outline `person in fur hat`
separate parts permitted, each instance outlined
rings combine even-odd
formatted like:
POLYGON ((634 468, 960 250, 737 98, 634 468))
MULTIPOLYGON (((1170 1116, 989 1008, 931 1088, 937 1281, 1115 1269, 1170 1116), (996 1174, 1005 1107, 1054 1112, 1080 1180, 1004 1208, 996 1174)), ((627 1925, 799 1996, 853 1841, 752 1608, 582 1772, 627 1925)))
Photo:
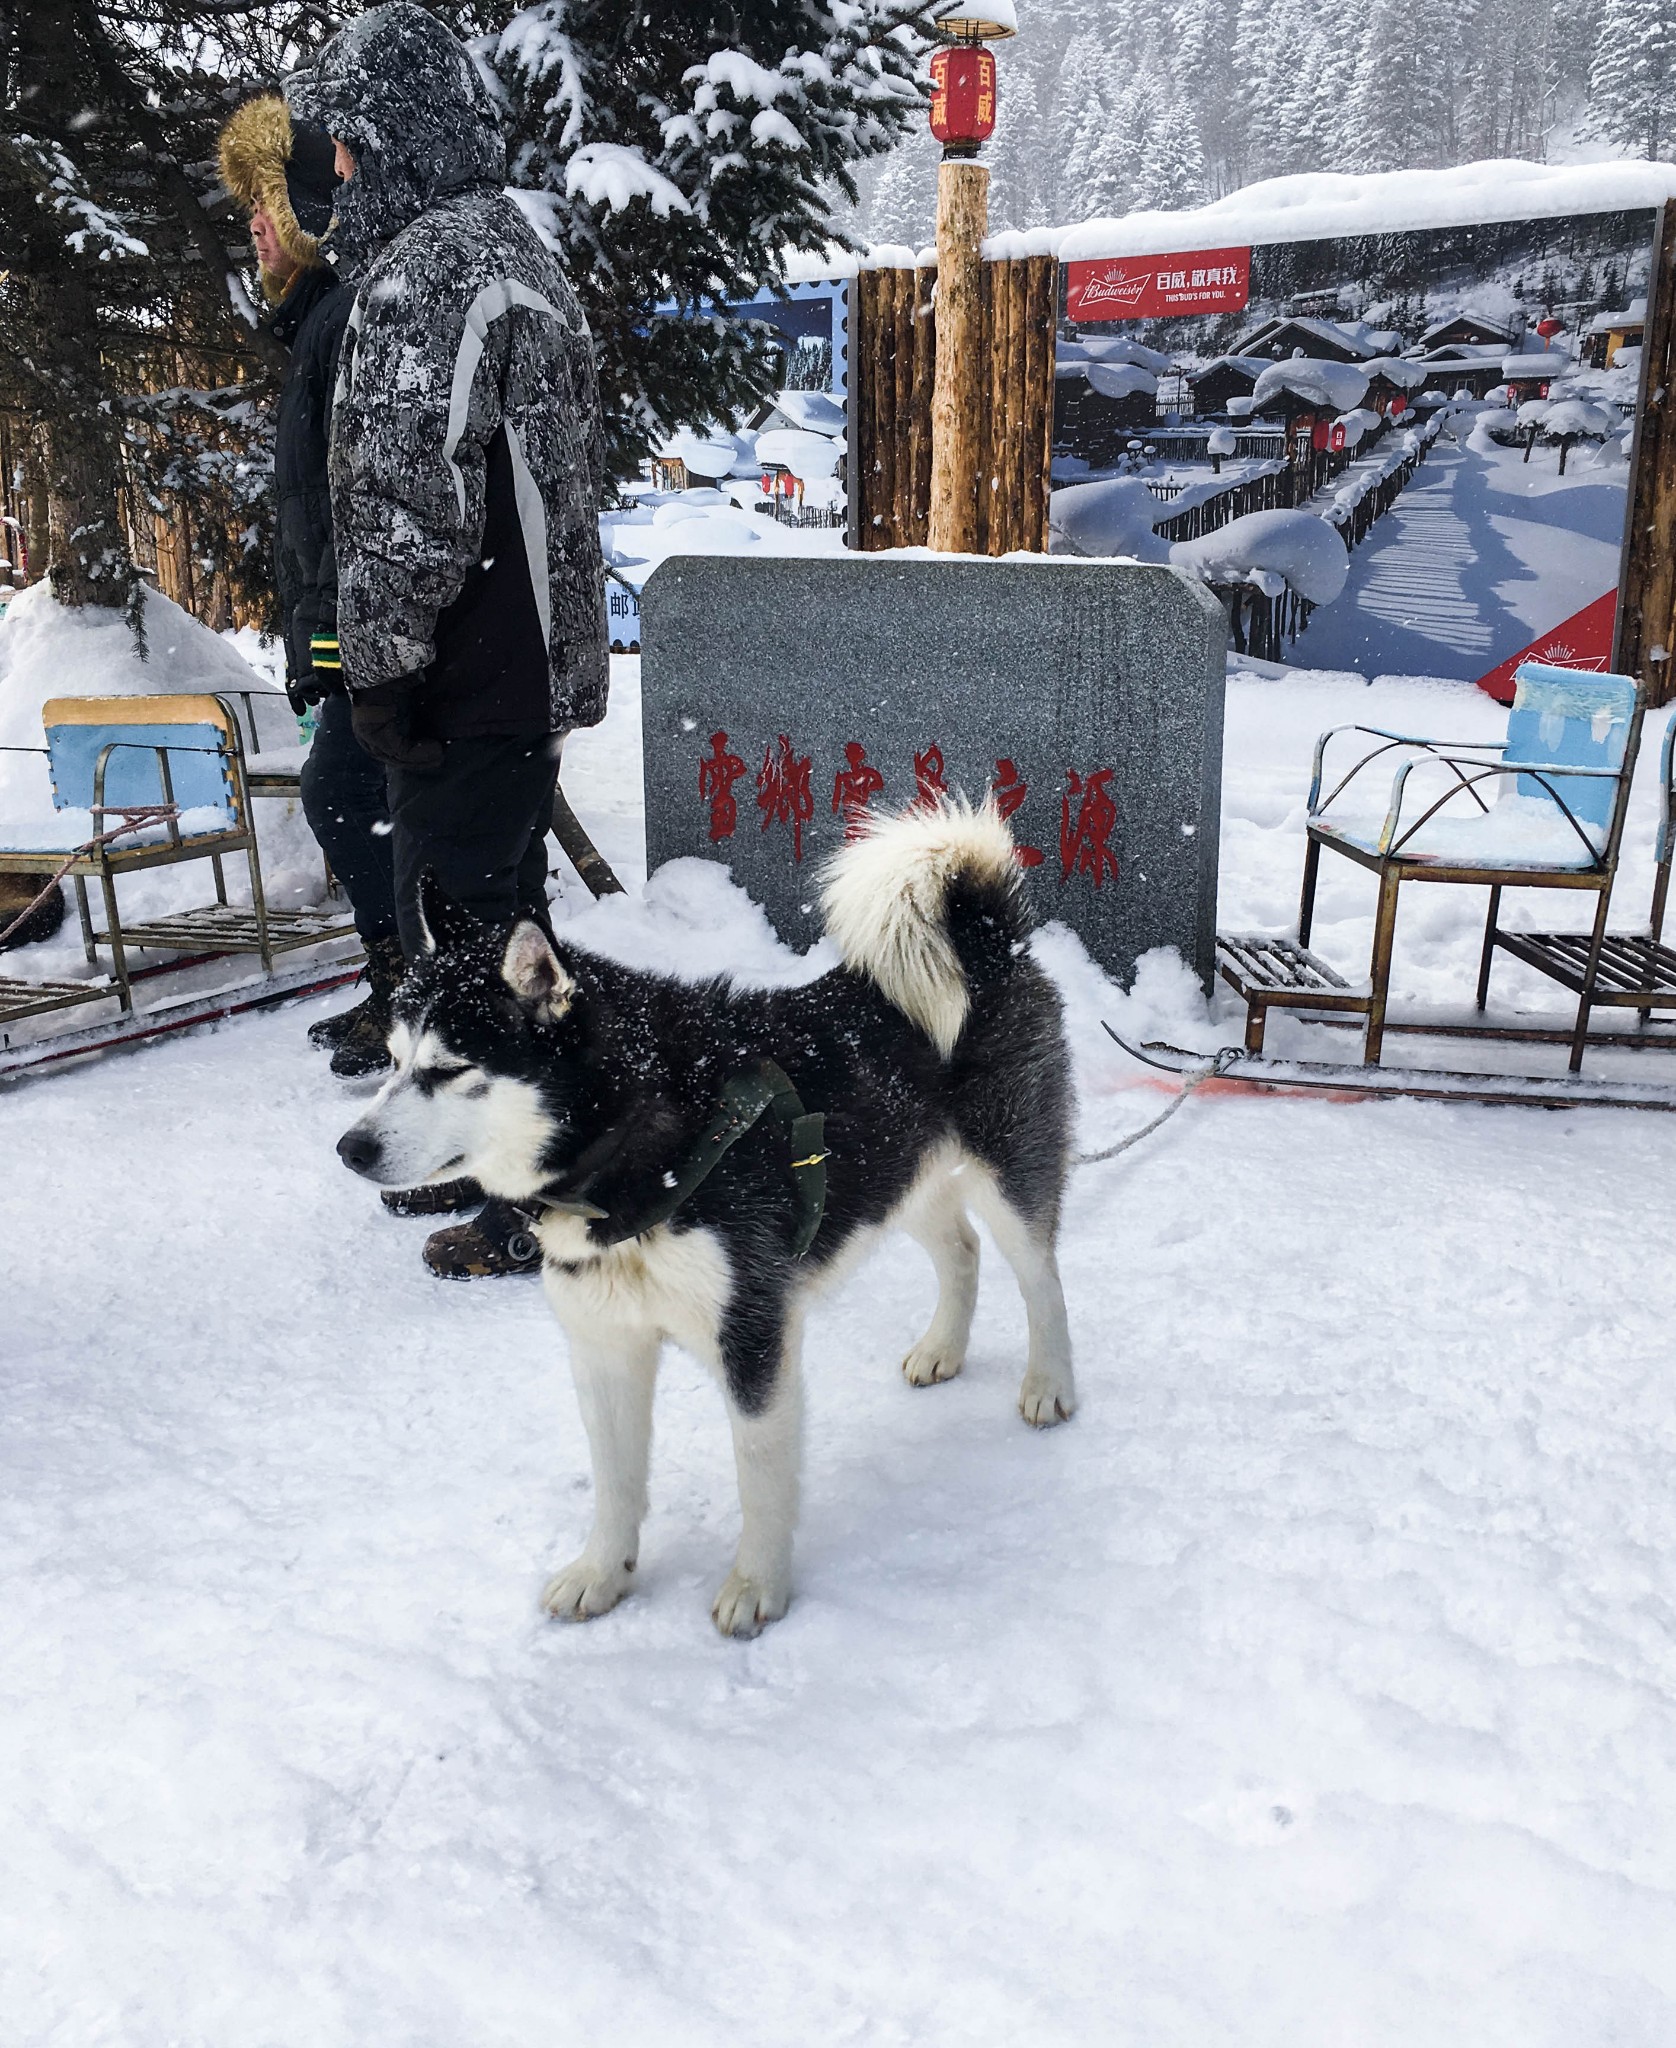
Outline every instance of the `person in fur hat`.
POLYGON ((327 467, 333 388, 353 294, 320 253, 338 194, 331 139, 321 129, 293 121, 283 97, 271 95, 247 101, 226 123, 219 142, 224 184, 250 213, 250 230, 268 306, 267 325, 291 355, 275 418, 275 578, 286 656, 287 690, 297 711, 319 705, 315 735, 302 772, 302 801, 312 830, 347 891, 367 957, 368 996, 353 1008, 311 1026, 311 1041, 331 1050, 333 1072, 352 1077, 387 1067, 391 999, 405 969, 397 924, 384 767, 360 746, 352 727, 337 638, 338 582, 327 467))

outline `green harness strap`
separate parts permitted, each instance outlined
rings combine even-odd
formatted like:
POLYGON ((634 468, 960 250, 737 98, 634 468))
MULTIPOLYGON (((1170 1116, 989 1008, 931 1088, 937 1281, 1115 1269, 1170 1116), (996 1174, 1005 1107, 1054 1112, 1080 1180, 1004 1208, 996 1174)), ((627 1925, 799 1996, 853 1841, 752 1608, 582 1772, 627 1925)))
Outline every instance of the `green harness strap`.
POLYGON ((814 1243, 824 1216, 827 1178, 823 1112, 809 1113, 784 1071, 774 1061, 759 1057, 730 1077, 721 1089, 716 1113, 658 1199, 632 1219, 615 1219, 582 1196, 594 1174, 587 1175, 575 1195, 567 1196, 560 1190, 542 1200, 546 1207, 611 1225, 602 1235, 604 1243, 614 1245, 641 1235, 670 1220, 734 1146, 770 1111, 787 1132, 798 1222, 793 1244, 794 1257, 802 1258, 814 1243))

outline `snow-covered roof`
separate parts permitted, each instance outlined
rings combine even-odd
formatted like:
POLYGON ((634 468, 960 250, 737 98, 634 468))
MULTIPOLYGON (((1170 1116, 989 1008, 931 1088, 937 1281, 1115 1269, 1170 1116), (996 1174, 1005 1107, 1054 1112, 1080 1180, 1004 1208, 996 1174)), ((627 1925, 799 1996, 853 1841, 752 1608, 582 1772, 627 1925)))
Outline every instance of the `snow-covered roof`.
POLYGON ((1414 360, 1427 364, 1452 364, 1499 363, 1505 354, 1505 349, 1499 346, 1461 343, 1448 343, 1426 351, 1414 360))
POLYGON ((1645 301, 1641 299, 1630 308, 1614 311, 1605 311, 1593 317, 1585 331, 1590 334, 1600 334, 1624 330, 1635 326, 1644 325, 1646 316, 1645 301))
POLYGON ((1227 368, 1248 376, 1254 381, 1268 368, 1272 366, 1269 358, 1257 356, 1246 356, 1229 353, 1219 356, 1199 369, 1189 373, 1189 383, 1196 384, 1219 369, 1227 368))
POLYGON ((1388 356, 1373 359, 1358 366, 1370 380, 1377 378, 1382 379, 1403 391, 1415 391, 1425 382, 1426 371, 1422 365, 1413 361, 1388 356))
POLYGON ((828 392, 812 390, 806 391, 787 390, 776 393, 772 401, 772 408, 798 429, 826 435, 840 435, 846 430, 846 417, 843 405, 828 392))
POLYGON ((1574 360, 1569 354, 1548 351, 1507 356, 1503 358, 1500 367, 1503 376, 1510 379, 1555 378, 1575 368, 1574 360))
POLYGON ((1242 355, 1252 353, 1268 337, 1292 330, 1333 347, 1343 348, 1360 357, 1370 357, 1379 352, 1364 338, 1365 331, 1313 316, 1277 316, 1267 320, 1241 337, 1237 346, 1242 355))
POLYGON ((1494 316, 1472 307, 1458 308, 1446 317, 1435 322, 1422 334, 1418 345, 1423 348, 1434 342, 1434 338, 1448 332, 1451 328, 1463 323, 1479 328, 1493 336, 1501 337, 1511 342, 1521 330, 1521 323, 1515 319, 1494 316))
POLYGON ((1372 174, 1310 173, 1260 181, 1201 208, 1178 212, 1143 212, 1086 222, 1059 232, 1056 251, 1061 261, 1097 260, 1119 256, 1175 253, 1259 243, 1302 241, 1659 206, 1676 195, 1676 163, 1625 161, 1597 164, 1542 165, 1518 160, 1491 160, 1441 169, 1415 169, 1372 174))
POLYGON ((1158 384, 1157 376, 1138 366, 1126 364, 1089 362, 1084 368, 1087 381, 1094 391, 1108 399, 1119 400, 1139 395, 1155 398, 1158 384))
POLYGON ((1289 393, 1308 403, 1340 414, 1360 406, 1367 392, 1368 376, 1361 367, 1337 362, 1303 358, 1271 363, 1258 378, 1252 397, 1254 408, 1260 411, 1269 400, 1289 393))

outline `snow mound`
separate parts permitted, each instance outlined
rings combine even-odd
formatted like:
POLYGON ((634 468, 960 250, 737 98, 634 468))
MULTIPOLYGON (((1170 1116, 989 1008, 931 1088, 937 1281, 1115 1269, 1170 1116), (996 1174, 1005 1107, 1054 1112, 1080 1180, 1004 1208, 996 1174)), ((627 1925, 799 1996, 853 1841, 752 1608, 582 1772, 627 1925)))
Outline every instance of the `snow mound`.
POLYGON ((1603 438, 1613 431, 1617 421, 1605 408, 1582 399, 1570 398, 1550 404, 1542 417, 1541 426, 1544 437, 1553 440, 1579 438, 1603 438))
POLYGON ((1335 528, 1312 512, 1294 510, 1270 510, 1245 515, 1210 534, 1171 546, 1169 562, 1211 584, 1252 582, 1277 578, 1299 596, 1317 605, 1330 603, 1341 594, 1349 573, 1349 555, 1335 528))
POLYGON ((843 435, 848 424, 844 405, 828 392, 787 390, 774 394, 774 408, 797 428, 810 432, 835 437, 843 435))
POLYGON ((1225 457, 1235 455, 1238 445, 1237 436, 1231 428, 1224 426, 1217 426, 1212 428, 1207 436, 1207 454, 1225 457))
POLYGON ((1366 368, 1327 360, 1299 357, 1272 364, 1259 375, 1251 397, 1254 410, 1261 412, 1269 401, 1288 393, 1334 413, 1345 413, 1360 407, 1366 395, 1369 380, 1366 368))
POLYGON ((1360 366, 1370 379, 1380 377, 1407 393, 1417 391, 1424 383, 1428 373, 1424 364, 1395 357, 1388 356, 1370 360, 1360 366))
POLYGON ((763 433, 756 438, 756 453, 760 463, 784 468, 799 478, 829 478, 835 476, 842 451, 836 441, 826 435, 795 429, 781 429, 763 433))
MULTIPOLYGON (((143 614, 147 653, 142 661, 126 618, 111 609, 61 607, 44 580, 15 595, 0 622, 0 747, 39 747, 45 744, 39 709, 46 699, 62 696, 116 696, 250 690, 262 681, 235 648, 155 590, 146 589, 143 614)), ((8 768, 0 762, 0 793, 8 768)))
POLYGON ((1073 345, 1087 361, 1104 364, 1124 364, 1150 371, 1156 376, 1171 368, 1174 357, 1167 352, 1148 347, 1127 337, 1103 337, 1089 336, 1079 344, 1062 345, 1062 352, 1067 353, 1073 345))
POLYGON ((1085 374, 1090 387, 1102 396, 1115 400, 1136 396, 1156 397, 1158 377, 1145 369, 1133 365, 1091 361, 1087 366, 1085 374))
POLYGON ((1125 477, 1074 485, 1053 491, 1049 514, 1055 552, 1098 558, 1124 557, 1144 562, 1161 563, 1170 560, 1170 546, 1155 533, 1154 522, 1174 510, 1160 502, 1137 477, 1125 477))
POLYGON ((662 459, 682 462, 690 474, 709 477, 723 477, 732 473, 738 464, 752 462, 755 453, 746 439, 719 429, 701 433, 683 429, 671 436, 657 451, 662 459))

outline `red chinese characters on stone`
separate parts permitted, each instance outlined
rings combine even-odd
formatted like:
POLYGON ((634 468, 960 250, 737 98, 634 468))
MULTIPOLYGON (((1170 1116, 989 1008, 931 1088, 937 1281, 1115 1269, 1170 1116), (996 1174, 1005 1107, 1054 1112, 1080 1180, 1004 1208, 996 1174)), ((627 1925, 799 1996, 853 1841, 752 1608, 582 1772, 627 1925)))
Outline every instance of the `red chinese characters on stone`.
POLYGON ((732 793, 733 783, 746 772, 744 760, 729 750, 727 732, 719 731, 711 735, 709 754, 701 758, 699 769, 699 795, 710 808, 709 841, 716 843, 732 836, 737 824, 737 805, 732 793))
MULTIPOLYGON (((1003 821, 1011 821, 1024 803, 1030 786, 1009 756, 996 760, 991 792, 1003 821)), ((1015 847, 1015 856, 1021 868, 1032 869, 1041 865, 1045 857, 1040 848, 1020 843, 1015 847)))
POLYGON ((802 829, 814 815, 811 783, 812 759, 808 756, 796 757, 788 735, 778 735, 778 754, 772 744, 765 749, 763 764, 756 780, 756 802, 762 813, 762 829, 765 834, 774 823, 791 826, 795 861, 802 862, 802 829))
POLYGON ((1074 873, 1083 875, 1098 889, 1108 873, 1115 881, 1119 871, 1117 858, 1108 841, 1117 820, 1117 810, 1107 788, 1115 771, 1107 767, 1084 776, 1067 769, 1068 788, 1062 797, 1060 844, 1063 882, 1068 882, 1074 873), (1073 799, 1078 806, 1073 817, 1073 799))
POLYGON ((936 809, 948 794, 944 756, 940 747, 934 743, 923 751, 916 751, 914 761, 916 791, 913 805, 914 809, 936 809))
POLYGON ((885 785, 883 775, 867 761, 865 744, 852 741, 845 745, 846 766, 835 775, 832 799, 832 812, 843 816, 845 842, 852 842, 866 836, 868 806, 885 785))

